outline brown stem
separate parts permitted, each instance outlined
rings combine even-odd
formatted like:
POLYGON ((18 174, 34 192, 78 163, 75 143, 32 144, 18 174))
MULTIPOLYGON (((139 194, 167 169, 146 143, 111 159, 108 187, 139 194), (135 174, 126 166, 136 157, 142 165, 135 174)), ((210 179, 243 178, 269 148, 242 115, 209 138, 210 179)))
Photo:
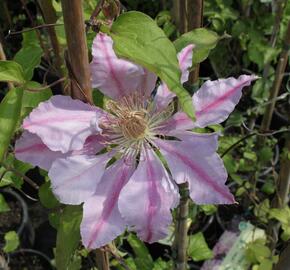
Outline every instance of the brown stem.
MULTIPOLYGON (((82 1, 78 0, 62 0, 61 2, 62 6, 64 21, 67 43, 68 48, 67 59, 67 66, 69 71, 69 75, 71 79, 71 88, 70 92, 73 98, 79 99, 89 103, 93 103, 92 98, 92 91, 91 86, 89 65, 86 39, 85 32, 85 26, 84 22, 82 5, 82 1)), ((104 251, 100 249, 96 249, 97 261, 97 266, 99 270, 109 270, 109 265, 108 254, 104 251)))
POLYGON ((41 87, 35 88, 25 88, 26 91, 35 92, 37 92, 42 91, 49 88, 61 83, 65 81, 67 79, 64 77, 62 78, 61 78, 54 82, 48 85, 45 85, 41 87))
POLYGON ((188 230, 187 221, 189 209, 189 196, 188 183, 186 182, 184 183, 179 185, 180 199, 180 203, 178 207, 177 218, 177 222, 175 232, 175 237, 172 249, 173 249, 174 259, 174 270, 185 270, 187 267, 187 254, 188 238, 188 234, 187 236, 188 230))
POLYGON ((287 247, 283 250, 280 256, 279 260, 277 264, 274 268, 274 270, 285 270, 290 269, 290 244, 288 243, 287 247))
MULTIPOLYGON (((182 34, 192 30, 198 28, 202 27, 203 21, 203 0, 181 0, 177 3, 175 3, 176 7, 178 3, 179 18, 178 20, 179 32, 182 34)), ((197 64, 194 68, 194 70, 190 73, 189 78, 189 82, 192 84, 197 82, 199 77, 199 64, 197 64)))
MULTIPOLYGON (((3 61, 7 60, 6 57, 3 47, 1 41, 0 43, 0 60, 5 60, 3 61)), ((13 84, 10 82, 7 83, 9 89, 12 90, 10 89, 14 88, 13 84)))
MULTIPOLYGON (((275 208, 282 208, 287 204, 289 199, 288 198, 290 182, 290 161, 289 157, 286 155, 282 157, 281 162, 281 166, 278 179, 277 188, 276 194, 272 202, 272 207, 275 208)), ((286 142, 285 144, 283 153, 289 153, 290 151, 290 135, 288 134, 286 138, 286 142)))
POLYGON ((25 175, 13 168, 14 167, 9 166, 2 162, 0 162, 0 165, 4 167, 7 171, 11 171, 12 172, 16 175, 21 178, 31 186, 35 189, 38 190, 39 188, 39 186, 31 179, 25 175))
POLYGON ((181 34, 185 34, 183 33, 187 32, 187 22, 188 24, 187 17, 187 1, 185 0, 180 0, 179 3, 179 31, 181 34))
MULTIPOLYGON (((188 24, 187 31, 190 31, 194 29, 202 27, 203 23, 203 0, 187 0, 187 16, 188 24)), ((191 71, 189 77, 189 81, 192 85, 193 84, 197 82, 199 77, 199 72, 200 66, 201 65, 197 64, 192 72, 191 71)))
POLYGON ((91 87, 89 66, 87 46, 86 38, 85 33, 85 26, 83 16, 82 1, 78 0, 61 0, 62 6, 64 21, 68 50, 68 61, 70 65, 71 71, 69 75, 72 80, 70 92, 73 98, 77 98, 86 102, 92 103, 92 92, 91 87), (83 89, 81 92, 79 88, 83 89))
POLYGON ((166 0, 162 0, 162 9, 165 10, 166 10, 166 5, 167 7, 166 3, 166 0))
POLYGON ((99 14, 100 13, 105 2, 105 0, 100 0, 96 6, 90 18, 90 21, 93 21, 99 14))
POLYGON ((103 249, 96 249, 96 263, 99 270, 107 270, 111 269, 109 267, 109 261, 108 254, 107 252, 102 250, 103 249))
POLYGON ((14 35, 22 34, 23 33, 33 31, 36 29, 47 28, 57 26, 62 26, 65 24, 59 23, 60 24, 54 23, 50 24, 46 24, 38 25, 28 29, 26 29, 19 31, 9 31, 8 35, 5 38, 7 39, 9 36, 14 35))
POLYGON ((180 0, 173 0, 173 3, 171 11, 173 19, 177 26, 179 26, 180 18, 180 0))
MULTIPOLYGON (((279 34, 280 24, 283 17, 283 12, 286 5, 287 0, 276 0, 274 2, 277 8, 274 10, 275 14, 275 20, 272 33, 271 36, 270 42, 270 46, 273 48, 275 47, 278 35, 279 34)), ((265 66, 264 68, 263 75, 263 79, 265 79, 268 77, 269 73, 270 65, 272 63, 268 62, 265 66)))
MULTIPOLYGON (((49 62, 50 61, 49 57, 49 53, 43 42, 40 31, 37 29, 36 28, 35 32, 38 39, 41 47, 45 55, 46 60, 49 62)), ((29 10, 26 5, 26 0, 20 0, 22 4, 22 6, 29 19, 32 26, 35 27, 35 21, 32 16, 29 10)))
MULTIPOLYGON (((284 41, 284 47, 281 53, 276 71, 275 78, 273 85, 270 92, 270 96, 269 99, 271 100, 275 100, 277 96, 278 96, 286 66, 288 58, 290 42, 290 22, 288 22, 288 26, 286 34, 284 41)), ((276 102, 272 102, 267 106, 263 117, 262 122, 260 129, 261 133, 262 132, 269 130, 272 118, 272 117, 276 102)))
MULTIPOLYGON (((63 76, 61 68, 62 64, 62 60, 60 54, 60 48, 58 40, 55 29, 54 27, 47 28, 53 50, 55 57, 55 66, 59 77, 63 76)), ((38 4, 39 4, 44 21, 47 24, 52 24, 56 23, 57 19, 57 17, 54 9, 51 0, 38 0, 38 4)))
POLYGON ((3 9, 3 13, 5 17, 4 20, 4 22, 8 22, 10 28, 12 25, 12 19, 9 11, 7 6, 7 2, 5 1, 1 1, 1 8, 3 9))

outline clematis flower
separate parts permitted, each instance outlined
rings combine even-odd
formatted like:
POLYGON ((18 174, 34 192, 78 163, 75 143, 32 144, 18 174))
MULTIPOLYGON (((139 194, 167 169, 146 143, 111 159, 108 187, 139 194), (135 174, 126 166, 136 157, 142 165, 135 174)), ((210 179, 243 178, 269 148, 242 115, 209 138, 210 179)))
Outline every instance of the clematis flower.
MULTIPOLYGON (((196 119, 194 123, 182 112, 173 113, 171 104, 175 95, 169 91, 168 87, 162 82, 155 95, 151 94, 156 84, 157 77, 142 67, 123 59, 119 59, 114 52, 112 39, 105 34, 100 33, 95 38, 92 49, 93 59, 91 64, 92 84, 112 99, 106 103, 106 111, 66 96, 54 96, 49 100, 40 104, 23 122, 24 133, 16 143, 15 154, 18 159, 46 169, 51 180, 52 191, 63 204, 83 204, 83 217, 81 225, 82 242, 88 248, 95 248, 105 245, 123 232, 127 227, 135 231, 141 239, 150 243, 166 237, 168 227, 172 221, 171 209, 177 206, 179 199, 177 184, 188 182, 192 200, 198 204, 234 204, 234 197, 226 186, 227 173, 221 159, 216 152, 218 144, 218 133, 200 134, 190 131, 195 127, 202 127, 223 122, 233 110, 240 98, 242 88, 249 85, 257 77, 245 75, 238 77, 206 82, 192 98, 196 111, 196 119)), ((181 82, 185 82, 188 77, 188 69, 191 65, 193 45, 189 45, 177 54, 182 75, 181 82)))

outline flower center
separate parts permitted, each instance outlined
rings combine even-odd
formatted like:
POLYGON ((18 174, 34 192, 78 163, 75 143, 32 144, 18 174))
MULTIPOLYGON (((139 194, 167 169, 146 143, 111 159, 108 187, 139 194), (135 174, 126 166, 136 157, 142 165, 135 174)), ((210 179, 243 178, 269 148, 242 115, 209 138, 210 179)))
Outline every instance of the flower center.
POLYGON ((148 127, 148 118, 146 109, 136 104, 131 100, 127 98, 127 99, 122 100, 122 102, 109 101, 106 106, 108 110, 113 116, 114 118, 108 119, 107 123, 102 123, 102 128, 106 128, 112 134, 121 134, 125 139, 132 140, 141 140, 145 138, 148 127))
POLYGON ((162 123, 172 115, 173 111, 171 107, 162 111, 156 110, 154 102, 149 98, 140 95, 136 92, 117 101, 110 100, 106 104, 107 115, 101 118, 98 124, 102 131, 102 135, 107 139, 106 143, 110 146, 114 148, 116 152, 123 155, 138 156, 143 146, 151 141, 158 132, 158 129, 162 123))
POLYGON ((146 116, 145 112, 139 111, 131 111, 123 117, 119 119, 119 125, 124 136, 125 137, 129 139, 140 139, 144 138, 146 133, 147 127, 147 123, 146 116))

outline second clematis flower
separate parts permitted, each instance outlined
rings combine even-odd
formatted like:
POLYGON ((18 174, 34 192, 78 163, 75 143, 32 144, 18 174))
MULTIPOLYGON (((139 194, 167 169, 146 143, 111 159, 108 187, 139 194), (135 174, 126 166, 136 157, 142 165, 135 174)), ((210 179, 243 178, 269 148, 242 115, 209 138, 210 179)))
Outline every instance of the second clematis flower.
MULTIPOLYGON (((92 51, 93 57, 91 68, 93 86, 112 99, 106 103, 105 110, 92 106, 66 96, 54 96, 49 100, 40 104, 23 122, 24 135, 16 142, 15 154, 18 159, 48 170, 53 192, 63 204, 83 204, 83 217, 81 225, 82 242, 88 248, 98 248, 113 240, 127 228, 136 231, 141 239, 150 243, 166 237, 168 226, 172 223, 171 209, 177 206, 179 199, 177 184, 188 182, 192 200, 198 204, 234 204, 234 198, 226 186, 227 173, 221 159, 216 152, 218 144, 218 133, 200 134, 190 131, 196 127, 204 127, 224 121, 233 110, 241 96, 243 87, 248 86, 257 77, 250 75, 242 75, 237 79, 231 78, 205 82, 192 99, 196 112, 196 121, 192 122, 183 112, 173 112, 172 100, 175 96, 163 82, 157 89, 156 94, 151 94, 156 85, 157 77, 142 67, 123 59, 118 58, 114 52, 112 38, 100 32, 94 40, 92 51)), ((182 75, 180 80, 183 84, 188 78, 188 69, 191 65, 193 45, 189 45, 177 54, 182 75)))

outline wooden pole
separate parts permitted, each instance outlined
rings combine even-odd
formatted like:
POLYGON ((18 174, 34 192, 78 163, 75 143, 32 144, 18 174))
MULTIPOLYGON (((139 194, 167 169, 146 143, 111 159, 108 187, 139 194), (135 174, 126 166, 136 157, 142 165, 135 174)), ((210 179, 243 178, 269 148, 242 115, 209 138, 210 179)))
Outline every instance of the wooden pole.
POLYGON ((270 93, 269 100, 271 100, 274 102, 269 103, 266 108, 263 116, 262 123, 260 128, 260 132, 264 132, 268 130, 269 130, 276 102, 275 101, 279 93, 283 77, 286 67, 288 59, 290 42, 290 22, 288 22, 288 26, 286 34, 284 41, 284 47, 280 55, 279 61, 276 70, 275 79, 272 87, 270 93))
MULTIPOLYGON (((187 14, 187 31, 189 31, 202 27, 203 23, 203 0, 187 0, 187 6, 186 10, 187 14)), ((192 85, 198 81, 200 65, 198 64, 197 64, 194 70, 190 73, 189 77, 189 81, 192 85)))
MULTIPOLYGON (((85 25, 83 15, 82 1, 78 0, 61 0, 64 20, 68 51, 68 63, 69 74, 71 81, 71 89, 70 93, 73 98, 79 99, 92 104, 92 93, 90 77, 90 73, 87 47, 85 31, 85 25)), ((97 257, 97 266, 99 270, 109 270, 109 263, 107 253, 99 249, 96 251, 97 257)))
MULTIPOLYGON (((176 23, 177 23, 180 34, 183 34, 194 29, 202 27, 203 23, 203 0, 175 0, 174 3, 173 13, 175 18, 176 23), (179 18, 176 18, 176 14, 179 14, 179 18)), ((189 81, 192 85, 193 84, 197 82, 199 77, 199 64, 197 64, 192 72, 190 73, 189 77, 189 81)))
MULTIPOLYGON (((6 54, 5 54, 1 41, 0 43, 0 60, 4 61, 8 59, 6 59, 6 54)), ((14 87, 13 83, 9 82, 7 82, 7 83, 9 90, 13 89, 14 87)))
MULTIPOLYGON (((189 209, 189 197, 188 182, 179 185, 180 199, 180 203, 178 207, 177 215, 177 219, 175 233, 175 239, 172 248, 174 256, 174 270, 183 270, 187 269, 187 258, 188 236, 188 232, 187 221, 189 209)), ((203 10, 203 0, 179 0, 178 4, 179 12, 179 32, 182 34, 194 29, 198 28, 202 26, 203 10)), ((190 74, 189 78, 189 82, 193 84, 197 82, 199 77, 199 65, 197 65, 194 70, 190 74)))
MULTIPOLYGON (((287 155, 283 156, 283 154, 281 160, 281 165, 278 179, 276 195, 274 199, 273 198, 272 207, 275 208, 282 208, 286 206, 289 200, 288 193, 289 195, 290 179, 290 160, 288 156, 287 155)), ((283 153, 290 153, 290 135, 288 134, 286 138, 286 140, 283 153)))
MULTIPOLYGON (((59 77, 62 77, 62 72, 61 68, 62 64, 62 59, 60 55, 60 48, 58 40, 55 29, 54 27, 48 27, 47 29, 50 39, 55 58, 55 66, 59 77)), ((45 23, 48 24, 52 24, 56 23, 57 19, 57 17, 51 0, 38 0, 38 3, 45 23)))
POLYGON ((290 244, 288 244, 286 248, 283 250, 281 254, 278 262, 276 266, 274 266, 274 270, 285 270, 290 269, 290 244))
POLYGON ((69 74, 71 81, 71 87, 70 92, 72 97, 82 100, 86 102, 92 103, 92 93, 91 86, 89 65, 88 56, 87 45, 85 33, 85 27, 83 15, 82 1, 78 0, 61 0, 62 6, 68 51, 68 59, 70 67, 69 70, 69 74))
POLYGON ((172 249, 173 251, 174 262, 173 269, 176 270, 183 270, 187 269, 187 258, 188 236, 188 229, 187 222, 189 210, 189 194, 188 183, 186 182, 179 185, 180 201, 178 208, 175 232, 175 237, 172 249))

